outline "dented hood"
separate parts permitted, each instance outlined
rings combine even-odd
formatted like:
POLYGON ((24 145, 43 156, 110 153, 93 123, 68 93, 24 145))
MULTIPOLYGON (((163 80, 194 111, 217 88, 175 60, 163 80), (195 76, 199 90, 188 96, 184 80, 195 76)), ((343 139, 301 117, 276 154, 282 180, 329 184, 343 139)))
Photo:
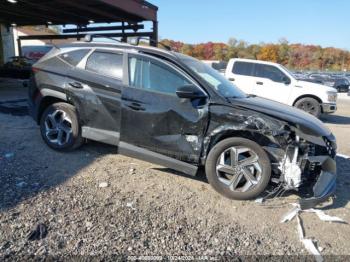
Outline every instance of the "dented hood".
POLYGON ((238 106, 242 108, 253 110, 285 121, 293 125, 299 129, 304 133, 308 135, 317 136, 329 136, 331 132, 320 120, 313 116, 305 112, 294 107, 289 106, 275 101, 258 97, 249 97, 245 98, 231 98, 230 101, 233 106, 238 106))

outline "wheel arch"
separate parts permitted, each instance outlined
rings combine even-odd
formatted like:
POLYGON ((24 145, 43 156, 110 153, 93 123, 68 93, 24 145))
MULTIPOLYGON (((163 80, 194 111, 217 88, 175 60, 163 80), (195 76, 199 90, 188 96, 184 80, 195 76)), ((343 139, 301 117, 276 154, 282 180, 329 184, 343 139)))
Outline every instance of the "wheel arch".
POLYGON ((204 158, 208 158, 207 157, 211 149, 218 143, 224 140, 225 139, 233 137, 239 137, 248 139, 253 141, 263 147, 268 145, 271 144, 271 140, 266 136, 258 132, 251 131, 245 130, 225 130, 221 132, 214 135, 209 138, 209 142, 205 153, 204 158))
POLYGON ((298 98, 297 97, 293 103, 293 105, 294 107, 296 103, 300 100, 304 98, 312 98, 316 100, 321 104, 322 104, 322 100, 318 97, 315 95, 308 94, 300 96, 298 98))
POLYGON ((44 96, 41 100, 40 103, 38 110, 37 117, 36 121, 38 125, 42 116, 42 115, 46 109, 47 108, 51 105, 55 103, 63 102, 69 104, 70 104, 67 100, 62 97, 54 96, 50 95, 46 95, 48 96, 44 96))
POLYGON ((321 110, 321 113, 323 113, 323 109, 321 105, 323 103, 321 99, 315 95, 307 94, 305 95, 303 95, 299 97, 294 101, 293 105, 294 107, 296 103, 300 100, 304 98, 312 98, 319 102, 321 110))

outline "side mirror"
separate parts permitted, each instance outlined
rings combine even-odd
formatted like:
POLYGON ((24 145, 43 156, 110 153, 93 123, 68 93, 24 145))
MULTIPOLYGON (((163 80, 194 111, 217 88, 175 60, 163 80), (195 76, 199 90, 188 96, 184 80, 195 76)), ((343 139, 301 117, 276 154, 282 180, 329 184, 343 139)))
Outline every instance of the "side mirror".
POLYGON ((203 91, 196 86, 194 85, 184 85, 186 86, 182 86, 177 89, 176 93, 179 98, 195 99, 198 98, 206 98, 207 96, 203 91))
POLYGON ((283 83, 287 85, 289 85, 291 82, 290 78, 286 76, 285 75, 282 79, 283 83))

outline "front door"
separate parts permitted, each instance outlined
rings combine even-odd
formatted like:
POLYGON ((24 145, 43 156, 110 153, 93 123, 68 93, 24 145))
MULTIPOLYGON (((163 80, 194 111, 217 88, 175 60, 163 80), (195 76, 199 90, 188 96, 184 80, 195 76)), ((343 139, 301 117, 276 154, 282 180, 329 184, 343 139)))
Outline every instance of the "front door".
POLYGON ((255 64, 254 85, 253 94, 265 98, 277 101, 281 103, 288 104, 290 95, 292 90, 291 80, 288 76, 275 66, 264 64, 255 64), (289 83, 285 82, 289 79, 289 83))
MULTIPOLYGON (((254 63, 242 61, 234 61, 233 65, 232 66, 232 72, 228 72, 228 79, 244 92, 247 94, 254 94, 254 87, 255 85, 253 76, 254 68, 254 63)), ((227 67, 230 68, 230 65, 227 67)))
MULTIPOLYGON (((156 158, 165 160, 163 164, 162 161, 153 161, 170 167, 169 162, 165 157, 179 161, 194 164, 198 164, 202 147, 203 137, 208 121, 208 108, 206 99, 180 99, 176 94, 177 88, 189 84, 196 84, 187 75, 175 67, 161 60, 145 55, 129 55, 128 64, 129 84, 122 91, 121 141, 120 150, 134 151, 133 157, 138 155, 142 158, 146 155, 152 155, 153 160, 156 158)), ((152 159, 145 159, 152 161, 152 159)))

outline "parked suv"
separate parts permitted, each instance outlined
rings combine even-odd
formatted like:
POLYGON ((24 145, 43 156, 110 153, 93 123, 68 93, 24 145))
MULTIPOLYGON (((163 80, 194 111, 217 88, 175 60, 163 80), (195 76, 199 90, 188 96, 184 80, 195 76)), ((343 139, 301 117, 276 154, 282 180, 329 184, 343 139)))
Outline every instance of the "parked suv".
POLYGON ((241 89, 248 94, 252 94, 292 106, 294 106, 318 117, 323 113, 332 113, 336 111, 337 90, 327 86, 298 79, 282 65, 274 63, 262 61, 246 59, 231 59, 226 69, 225 76, 234 83, 241 89))
POLYGON ((335 156, 336 152, 335 136, 317 119, 297 109, 272 101, 246 95, 215 70, 195 59, 178 53, 155 48, 118 44, 88 43, 75 43, 54 49, 34 65, 29 91, 29 100, 32 116, 40 126, 42 137, 49 147, 61 151, 75 150, 88 139, 110 144, 117 146, 119 153, 165 166, 195 176, 199 168, 204 167, 209 182, 216 191, 229 198, 242 200, 255 198, 264 192, 269 183, 278 188, 304 191, 303 206, 312 206, 324 200, 334 193, 336 174, 335 156))

